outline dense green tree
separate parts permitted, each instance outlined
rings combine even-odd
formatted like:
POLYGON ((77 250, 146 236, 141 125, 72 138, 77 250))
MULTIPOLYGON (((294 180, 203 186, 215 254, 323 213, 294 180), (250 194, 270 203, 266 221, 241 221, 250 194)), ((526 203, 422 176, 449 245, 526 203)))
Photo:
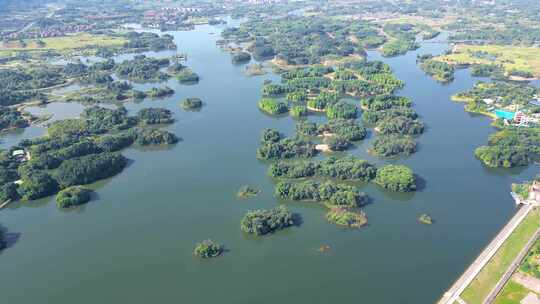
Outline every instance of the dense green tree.
POLYGON ((284 206, 279 206, 269 210, 256 210, 248 211, 241 221, 241 230, 249 234, 262 235, 268 234, 295 225, 295 216, 284 206))
POLYGON ((181 106, 184 110, 198 110, 202 108, 203 104, 202 100, 199 98, 193 97, 189 97, 191 98, 187 98, 182 101, 181 106))
POLYGON ((378 132, 386 135, 390 134, 394 134, 415 135, 423 133, 424 129, 424 124, 417 120, 413 120, 406 117, 401 116, 397 117, 388 117, 381 120, 377 123, 376 127, 378 132))
POLYGON ((160 71, 160 69, 169 65, 170 63, 169 59, 159 59, 147 57, 144 55, 136 55, 133 60, 127 60, 115 66, 115 73, 121 78, 125 78, 134 81, 146 82, 150 81, 157 82, 166 80, 168 77, 168 75, 160 71))
POLYGON ((275 190, 275 195, 280 199, 296 201, 307 201, 322 202, 329 206, 350 207, 358 207, 367 204, 369 200, 366 194, 362 193, 356 188, 352 186, 327 182, 322 183, 309 180, 297 183, 285 182, 285 181, 277 183, 275 190))
POLYGON ((278 159, 301 158, 314 157, 317 153, 317 152, 313 143, 303 140, 299 138, 295 137, 296 138, 282 138, 275 142, 269 141, 262 142, 261 145, 257 151, 257 157, 261 159, 278 159))
POLYGON ((145 124, 166 124, 171 123, 175 120, 172 117, 172 113, 170 110, 162 108, 146 108, 141 110, 137 113, 137 117, 139 121, 145 124))
POLYGON ((59 192, 56 197, 56 203, 59 208, 67 208, 76 206, 84 204, 90 201, 91 197, 91 193, 92 191, 86 188, 79 186, 74 186, 65 189, 59 192))
POLYGON ((403 155, 409 155, 415 152, 417 147, 415 140, 411 136, 389 135, 381 135, 376 138, 373 143, 373 152, 376 156, 383 157, 393 157, 403 155))
POLYGON ((232 63, 234 64, 238 64, 248 62, 251 60, 251 56, 249 53, 245 52, 239 52, 232 55, 232 63))
POLYGON ((57 192, 58 190, 58 184, 56 180, 49 174, 45 172, 39 171, 35 171, 30 174, 22 177, 22 183, 18 189, 19 194, 23 200, 33 200, 49 196, 57 192))
POLYGON ((285 113, 289 111, 287 104, 284 103, 274 99, 272 99, 265 98, 260 100, 258 104, 260 109, 265 112, 269 114, 276 115, 285 113))
POLYGON ((386 189, 393 191, 400 192, 406 192, 415 191, 417 187, 416 184, 416 179, 411 169, 405 166, 401 165, 387 165, 377 170, 377 174, 375 179, 375 183, 386 189))
POLYGON ((146 146, 147 145, 168 145, 177 143, 180 140, 177 136, 165 130, 160 129, 146 128, 136 129, 136 142, 140 145, 146 146))
POLYGON ((121 172, 127 164, 127 159, 122 155, 115 153, 103 153, 99 154, 94 154, 75 158, 64 161, 59 167, 54 176, 62 188, 77 185, 82 185, 92 183, 98 180, 104 179, 115 175, 121 172))
POLYGON ((196 244, 196 245, 193 252, 194 255, 201 258, 212 258, 220 256, 224 251, 224 249, 223 245, 219 244, 212 240, 208 239, 196 244))
POLYGON ((331 105, 327 107, 326 111, 326 115, 327 115, 329 119, 336 119, 340 118, 347 119, 353 119, 357 117, 358 112, 357 107, 353 105, 346 102, 338 102, 336 103, 331 105))

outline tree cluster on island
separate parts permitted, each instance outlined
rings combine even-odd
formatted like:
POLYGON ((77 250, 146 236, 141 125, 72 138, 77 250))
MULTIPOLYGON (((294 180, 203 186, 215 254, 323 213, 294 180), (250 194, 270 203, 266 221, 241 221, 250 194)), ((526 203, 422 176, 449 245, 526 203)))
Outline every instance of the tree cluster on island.
POLYGON ((193 254, 198 257, 206 259, 210 258, 214 258, 219 256, 223 254, 224 250, 224 246, 210 239, 206 240, 202 240, 204 241, 197 243, 193 251, 193 254))
POLYGON ((265 112, 272 115, 277 115, 287 113, 289 110, 287 104, 283 102, 278 101, 274 99, 265 98, 260 100, 258 104, 260 109, 265 112))
POLYGON ((251 54, 246 52, 237 52, 232 55, 232 59, 231 59, 233 64, 239 64, 249 62, 251 59, 251 54))
POLYGON ((237 193, 237 197, 239 198, 246 199, 255 197, 259 195, 261 191, 251 186, 247 185, 242 185, 244 186, 241 186, 237 193))
POLYGON ((167 34, 161 35, 161 36, 155 33, 147 32, 137 32, 133 31, 125 34, 125 35, 128 40, 123 47, 127 49, 135 49, 140 52, 140 51, 145 50, 157 51, 166 50, 175 50, 177 47, 174 41, 174 36, 167 34))
POLYGON ((504 167, 506 168, 522 166, 526 166, 533 162, 534 157, 540 155, 540 128, 528 128, 508 127, 490 136, 487 145, 479 147, 475 151, 476 157, 482 161, 487 167, 504 167))
POLYGON ((290 227, 296 224, 297 219, 297 215, 293 214, 287 207, 281 205, 275 208, 267 210, 261 209, 248 211, 242 219, 240 225, 242 231, 249 234, 253 234, 259 236, 265 235, 280 230, 290 227))
POLYGON ((257 157, 261 159, 265 159, 269 160, 276 159, 305 158, 316 156, 317 152, 314 144, 308 141, 306 141, 298 137, 290 138, 283 137, 278 131, 270 129, 265 129, 261 137, 261 144, 257 151, 257 157))
POLYGON ((149 129, 144 127, 148 121, 144 121, 158 112, 162 120, 164 115, 170 118, 166 111, 155 109, 141 111, 145 115, 128 116, 125 108, 109 109, 95 106, 85 109, 80 118, 60 120, 50 124, 47 136, 22 141, 16 146, 7 151, 2 152, 0 159, 1 173, 0 200, 32 200, 48 196, 70 187, 87 184, 116 175, 122 171, 127 164, 127 159, 117 152, 135 143, 142 145, 153 145, 170 144, 179 140, 174 134, 161 129, 149 129), (23 162, 12 157, 12 153, 19 149, 32 157, 23 162), (17 185, 13 182, 20 180, 17 185))
POLYGON ((145 92, 144 91, 144 96, 147 96, 153 98, 163 98, 174 94, 175 92, 173 89, 167 86, 163 86, 158 88, 154 87, 145 92))
POLYGON ((423 123, 419 120, 415 111, 411 108, 412 104, 409 98, 390 95, 381 95, 362 100, 362 108, 365 110, 362 115, 362 119, 366 124, 374 126, 376 131, 379 133, 373 143, 373 147, 370 152, 379 157, 396 157, 402 155, 409 155, 416 152, 417 146, 415 139, 411 136, 422 134, 425 128, 423 123))
POLYGON ((434 222, 430 215, 425 214, 421 214, 419 218, 418 219, 419 222, 425 225, 430 225, 434 222))
POLYGON ((349 157, 340 158, 334 157, 330 157, 321 161, 310 160, 306 160, 291 162, 279 161, 274 163, 269 167, 268 174, 275 178, 287 178, 291 179, 311 177, 323 177, 349 181, 358 180, 367 182, 373 180, 376 175, 377 171, 376 167, 365 160, 349 157))
POLYGON ((162 59, 151 58, 144 55, 137 55, 131 60, 126 60, 119 64, 117 64, 114 70, 118 77, 128 79, 137 82, 159 82, 167 80, 170 76, 168 74, 161 72, 161 68, 169 66, 170 60, 166 58, 162 59))
POLYGON ((372 36, 378 36, 377 31, 366 32, 363 27, 374 27, 370 23, 364 22, 349 23, 345 21, 315 16, 309 17, 296 17, 290 16, 286 18, 279 18, 267 20, 253 19, 244 23, 238 28, 228 28, 222 32, 222 37, 228 42, 252 42, 248 50, 258 61, 275 56, 279 60, 291 65, 310 64, 320 63, 325 56, 337 56, 360 55, 364 53, 364 46, 350 42, 348 37, 355 34, 364 35, 360 40, 366 40, 372 36))
POLYGON ((200 76, 192 70, 188 68, 185 68, 176 75, 177 80, 182 84, 189 84, 196 83, 200 80, 200 76))
POLYGON ((408 192, 415 191, 417 188, 416 178, 412 170, 406 166, 400 165, 387 165, 378 169, 374 182, 380 186, 386 189, 397 192, 408 192))
POLYGON ((132 59, 117 63, 111 59, 96 62, 92 64, 84 64, 80 62, 71 62, 64 65, 40 64, 25 64, 18 67, 12 67, 0 69, 0 106, 9 106, 33 100, 45 102, 60 101, 85 103, 90 104, 130 100, 141 100, 148 96, 153 97, 162 97, 172 94, 173 90, 169 88, 155 89, 145 92, 134 90, 131 84, 125 81, 115 81, 112 75, 114 74, 120 78, 136 82, 162 82, 173 76, 177 76, 182 83, 198 81, 198 76, 187 67, 176 61, 171 64, 171 60, 167 58, 160 59, 147 57, 143 55, 137 55, 132 59), (81 85, 79 89, 67 92, 60 95, 50 93, 55 88, 68 85, 76 82, 81 85), (167 66, 167 72, 162 71, 167 66))
POLYGON ((275 194, 279 199, 294 201, 310 201, 324 203, 325 206, 332 207, 357 208, 365 205, 369 202, 369 198, 365 193, 361 192, 355 187, 343 184, 328 182, 320 182, 311 180, 294 183, 287 181, 279 181, 275 188, 275 194))
POLYGON ((56 203, 59 208, 67 208, 81 205, 85 204, 91 200, 91 195, 92 191, 88 189, 81 186, 73 186, 60 191, 56 197, 56 203))
POLYGON ((407 23, 389 23, 383 26, 383 32, 392 38, 382 46, 381 52, 383 56, 390 57, 401 55, 406 53, 411 50, 417 50, 420 46, 416 41, 416 37, 421 31, 421 29, 413 24, 407 23))
POLYGON ((191 97, 184 99, 181 103, 181 107, 185 110, 189 110, 193 111, 201 109, 203 105, 203 103, 201 99, 196 97, 191 97))
POLYGON ((422 56, 418 56, 416 61, 420 63, 421 69, 427 74, 431 76, 436 80, 440 82, 446 83, 450 82, 454 80, 454 74, 455 70, 454 66, 442 61, 434 60, 431 55, 426 55, 422 56))
POLYGON ((168 124, 174 122, 174 120, 172 117, 172 113, 170 110, 162 108, 146 108, 140 110, 137 114, 138 121, 142 123, 147 125, 160 124, 168 124))
POLYGON ((346 208, 334 207, 327 212, 326 217, 329 222, 339 226, 354 228, 359 228, 367 224, 368 220, 366 214, 361 211, 352 211, 346 208))
POLYGON ((24 128, 28 126, 30 121, 32 118, 31 116, 25 115, 18 110, 12 108, 0 106, 0 131, 19 128, 24 128))
POLYGON ((400 192, 408 192, 416 190, 416 177, 410 168, 400 165, 387 165, 378 169, 367 161, 350 156, 341 158, 331 157, 321 161, 309 160, 291 161, 279 161, 270 165, 268 173, 271 177, 285 179, 316 178, 327 178, 345 181, 354 181, 373 182, 391 191, 400 192))

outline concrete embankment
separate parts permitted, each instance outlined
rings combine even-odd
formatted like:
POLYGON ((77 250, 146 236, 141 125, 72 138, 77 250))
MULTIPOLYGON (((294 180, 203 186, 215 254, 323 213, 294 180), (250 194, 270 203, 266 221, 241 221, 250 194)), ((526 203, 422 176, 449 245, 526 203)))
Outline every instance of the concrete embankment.
POLYGON ((443 296, 439 301, 438 304, 453 304, 456 302, 462 302, 460 296, 467 287, 480 272, 483 268, 496 253, 512 233, 520 224, 527 215, 534 207, 531 205, 523 205, 518 211, 497 235, 466 270, 443 296))

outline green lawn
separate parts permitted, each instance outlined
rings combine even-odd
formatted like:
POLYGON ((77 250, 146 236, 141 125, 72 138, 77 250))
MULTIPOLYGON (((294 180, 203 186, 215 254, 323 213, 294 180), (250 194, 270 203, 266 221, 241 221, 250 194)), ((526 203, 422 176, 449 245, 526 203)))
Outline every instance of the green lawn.
POLYGON ((466 45, 460 44, 455 47, 453 54, 436 57, 436 60, 458 65, 467 64, 500 64, 504 67, 505 71, 509 72, 513 70, 517 70, 531 72, 534 76, 539 77, 540 75, 540 48, 536 47, 509 46, 489 45, 466 45), (476 56, 474 55, 479 52, 484 52, 495 57, 494 61, 476 56))
POLYGON ((105 35, 97 35, 86 33, 81 33, 69 36, 45 38, 41 39, 44 45, 38 45, 37 39, 28 39, 24 40, 24 44, 22 44, 18 41, 0 42, 0 57, 6 57, 13 56, 16 52, 23 51, 28 51, 32 52, 39 51, 54 50, 62 52, 76 49, 80 49, 96 47, 121 46, 126 42, 126 39, 119 37, 113 37, 105 35))
POLYGON ((521 285, 512 281, 509 281, 495 300, 494 304, 520 304, 520 302, 530 291, 521 285))
POLYGON ((481 304, 485 298, 503 275, 514 259, 540 226, 540 211, 534 208, 527 216, 519 226, 514 231, 506 241, 478 275, 464 291, 460 296, 469 304, 481 304))

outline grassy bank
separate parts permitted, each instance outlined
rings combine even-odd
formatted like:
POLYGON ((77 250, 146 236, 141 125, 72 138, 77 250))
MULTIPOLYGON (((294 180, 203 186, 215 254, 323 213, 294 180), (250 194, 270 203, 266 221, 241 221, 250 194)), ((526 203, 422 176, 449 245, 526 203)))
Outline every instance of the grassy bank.
POLYGON ((514 231, 497 252, 471 283, 464 291, 460 297, 469 304, 481 304, 485 298, 500 279, 512 262, 539 227, 540 219, 540 213, 539 209, 533 209, 527 216, 519 226, 514 231))
POLYGON ((37 39, 26 39, 23 44, 19 41, 4 42, 0 43, 0 56, 6 57, 13 56, 16 52, 23 51, 38 51, 54 50, 62 52, 63 51, 96 47, 121 46, 127 41, 124 38, 107 36, 105 35, 97 35, 86 33, 81 33, 75 35, 37 39))
POLYGON ((513 281, 509 281, 494 302, 496 304, 520 304, 520 302, 530 291, 521 285, 513 281))
POLYGON ((469 97, 460 96, 457 94, 452 96, 451 95, 451 100, 457 102, 464 103, 466 104, 465 109, 466 112, 471 113, 484 115, 489 117, 496 120, 497 116, 492 112, 486 111, 479 109, 475 109, 473 110, 469 107, 466 106, 475 100, 474 99, 469 97))
POLYGON ((457 65, 486 64, 499 64, 503 66, 506 72, 514 70, 526 71, 531 73, 536 77, 540 77, 540 48, 534 47, 509 46, 491 45, 464 45, 460 44, 455 46, 453 54, 436 57, 437 60, 457 65), (477 55, 480 53, 488 54, 494 58, 487 58, 477 55))
MULTIPOLYGON (((500 294, 499 294, 495 300, 495 304, 519 304, 522 299, 529 294, 530 290, 518 283, 510 280, 504 287, 500 294)), ((526 257, 522 263, 518 271, 520 272, 534 277, 533 268, 531 267, 535 267, 536 263, 538 248, 540 248, 540 238, 531 249, 526 257)))

